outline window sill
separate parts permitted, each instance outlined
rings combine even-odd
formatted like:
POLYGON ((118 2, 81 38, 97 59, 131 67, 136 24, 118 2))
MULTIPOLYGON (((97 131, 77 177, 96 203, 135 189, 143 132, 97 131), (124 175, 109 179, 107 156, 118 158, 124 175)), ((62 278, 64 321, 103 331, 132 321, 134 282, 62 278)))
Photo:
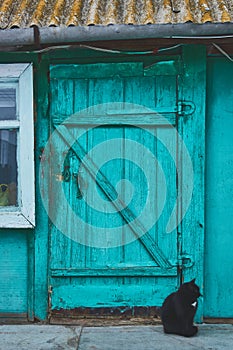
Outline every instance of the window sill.
POLYGON ((30 222, 21 212, 13 211, 15 212, 4 212, 0 211, 0 228, 34 228, 35 226, 34 222, 30 222))

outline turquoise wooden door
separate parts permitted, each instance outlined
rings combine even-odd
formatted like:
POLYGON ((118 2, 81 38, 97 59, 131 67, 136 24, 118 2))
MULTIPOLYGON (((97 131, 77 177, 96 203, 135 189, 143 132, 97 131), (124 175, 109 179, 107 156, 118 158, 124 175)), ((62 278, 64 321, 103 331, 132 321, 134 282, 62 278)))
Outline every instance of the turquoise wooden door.
POLYGON ((180 101, 181 90, 179 87, 180 61, 176 58, 171 61, 160 62, 146 69, 142 63, 119 63, 76 65, 56 65, 51 67, 51 110, 52 124, 50 165, 51 169, 51 188, 49 212, 51 221, 50 238, 50 311, 55 314, 64 310, 88 308, 109 308, 160 305, 167 294, 177 289, 182 277, 182 269, 186 269, 188 277, 196 273, 192 244, 185 247, 182 240, 182 230, 186 229, 186 236, 191 233, 180 222, 189 206, 185 201, 191 201, 193 183, 187 185, 187 177, 192 180, 192 160, 177 131, 180 127, 185 135, 185 118, 195 116, 194 101, 180 101), (181 192, 184 185, 186 193, 182 200, 181 192))

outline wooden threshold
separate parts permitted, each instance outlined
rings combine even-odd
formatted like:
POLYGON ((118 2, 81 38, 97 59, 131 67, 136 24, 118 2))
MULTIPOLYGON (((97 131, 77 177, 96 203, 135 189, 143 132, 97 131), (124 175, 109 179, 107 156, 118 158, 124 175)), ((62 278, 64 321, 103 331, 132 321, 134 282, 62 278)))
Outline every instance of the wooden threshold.
POLYGON ((0 313, 0 324, 24 324, 29 323, 28 318, 28 317, 27 313, 0 313))
POLYGON ((50 312, 49 323, 52 324, 81 325, 86 326, 117 325, 125 325, 148 324, 161 324, 159 316, 159 307, 131 307, 123 306, 121 307, 107 307, 99 308, 81 307, 69 310, 63 309, 57 310, 53 310, 50 312))

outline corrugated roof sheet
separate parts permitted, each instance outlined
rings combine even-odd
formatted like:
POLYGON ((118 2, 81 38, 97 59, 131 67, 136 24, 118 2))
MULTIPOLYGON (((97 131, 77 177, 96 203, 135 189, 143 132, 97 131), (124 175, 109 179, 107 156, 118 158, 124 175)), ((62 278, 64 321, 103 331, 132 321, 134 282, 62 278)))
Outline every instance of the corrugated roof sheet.
POLYGON ((184 23, 190 21, 194 23, 203 23, 210 22, 214 23, 233 22, 233 0, 0 0, 0 28, 3 29, 15 27, 24 28, 35 26, 41 27, 54 26, 73 26, 96 25, 125 24, 141 25, 148 24, 184 23))

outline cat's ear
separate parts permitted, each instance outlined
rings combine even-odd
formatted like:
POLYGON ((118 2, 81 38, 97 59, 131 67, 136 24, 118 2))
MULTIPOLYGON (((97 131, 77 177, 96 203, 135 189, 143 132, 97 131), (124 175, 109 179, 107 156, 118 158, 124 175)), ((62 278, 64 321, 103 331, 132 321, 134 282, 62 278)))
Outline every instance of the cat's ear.
POLYGON ((189 282, 195 284, 195 282, 196 278, 193 279, 189 282))

